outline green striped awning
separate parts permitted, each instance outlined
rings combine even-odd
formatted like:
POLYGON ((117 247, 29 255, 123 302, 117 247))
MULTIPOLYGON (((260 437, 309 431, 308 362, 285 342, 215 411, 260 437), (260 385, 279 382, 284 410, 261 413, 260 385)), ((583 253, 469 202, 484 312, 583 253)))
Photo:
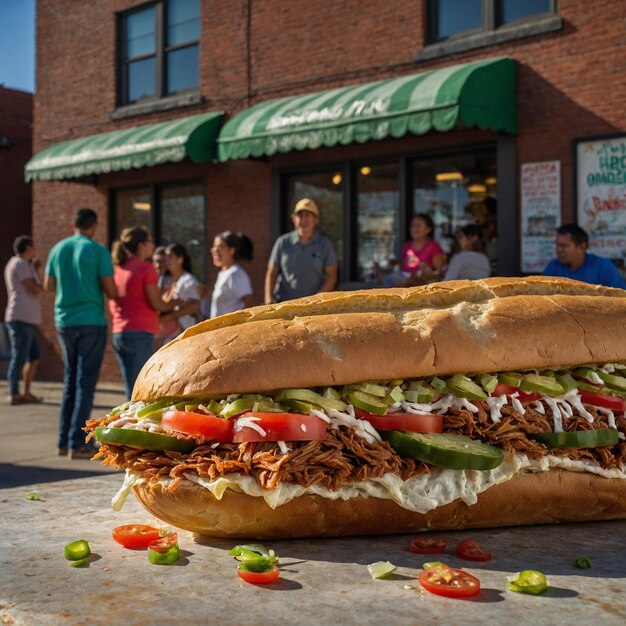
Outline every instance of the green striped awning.
POLYGON ((513 134, 517 133, 515 75, 515 61, 506 57, 499 57, 381 81, 262 102, 240 113, 224 125, 218 138, 218 152, 220 160, 249 158, 306 149, 401 137, 409 133, 420 135, 433 129, 443 132, 462 127, 476 127, 513 134))
POLYGON ((57 180, 78 178, 90 175, 145 167, 170 162, 178 162, 187 157, 197 163, 216 159, 216 139, 223 112, 212 112, 178 119, 162 123, 141 126, 97 134, 55 144, 34 155, 25 167, 25 180, 57 180))

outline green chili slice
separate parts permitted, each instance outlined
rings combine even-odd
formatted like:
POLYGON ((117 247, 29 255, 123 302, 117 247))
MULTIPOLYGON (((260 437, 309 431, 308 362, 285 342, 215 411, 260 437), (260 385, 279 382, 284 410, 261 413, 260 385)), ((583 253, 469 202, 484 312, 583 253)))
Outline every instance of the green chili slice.
POLYGON ((64 548, 64 555, 65 559, 72 561, 78 561, 84 559, 91 554, 91 551, 88 542, 85 540, 78 540, 67 544, 64 548))
POLYGON ((511 591, 533 595, 539 595, 547 591, 548 585, 546 576, 541 572, 534 570, 525 570, 518 573, 516 578, 510 577, 507 587, 511 591))
POLYGON ((167 435, 135 429, 99 427, 95 429, 96 437, 99 442, 123 445, 156 451, 168 450, 182 452, 189 452, 195 448, 196 444, 194 440, 180 439, 167 435))

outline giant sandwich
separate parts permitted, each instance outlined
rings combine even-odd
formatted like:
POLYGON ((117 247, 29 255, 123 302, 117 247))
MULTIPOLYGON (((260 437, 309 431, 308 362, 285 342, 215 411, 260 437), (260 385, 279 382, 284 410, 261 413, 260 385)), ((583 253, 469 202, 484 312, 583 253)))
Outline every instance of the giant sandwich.
POLYGON ((155 353, 140 373, 131 400, 101 419, 89 421, 86 430, 101 443, 96 457, 108 465, 127 470, 124 485, 113 501, 118 508, 131 489, 149 512, 175 526, 209 536, 267 538, 392 533, 426 530, 626 518, 626 291, 563 280, 535 277, 525 279, 503 278, 433 284, 422 288, 328 293, 276 305, 256 307, 200 323, 155 353))

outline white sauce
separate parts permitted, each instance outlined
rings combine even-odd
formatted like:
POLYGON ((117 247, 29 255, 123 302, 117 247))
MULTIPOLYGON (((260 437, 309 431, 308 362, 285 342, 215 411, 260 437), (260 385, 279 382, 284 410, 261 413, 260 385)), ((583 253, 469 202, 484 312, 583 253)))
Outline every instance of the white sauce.
POLYGON ((491 420, 495 423, 499 423, 501 420, 501 408, 507 404, 507 398, 506 394, 501 396, 493 397, 489 397, 485 400, 490 409, 490 414, 491 420))
MULTIPOLYGON (((507 481, 520 472, 541 473, 553 468, 577 472, 587 472, 608 478, 626 479, 626 469, 605 470, 591 461, 575 461, 568 458, 549 455, 537 460, 531 460, 523 453, 505 456, 505 461, 497 468, 490 471, 435 469, 429 474, 425 474, 403 481, 399 476, 389 473, 382 477, 346 484, 336 491, 331 491, 319 485, 313 485, 307 488, 295 484, 281 483, 273 490, 264 490, 253 477, 235 474, 212 481, 194 474, 184 474, 187 479, 207 489, 219 500, 227 489, 263 498, 271 508, 275 508, 297 497, 307 494, 318 495, 332 500, 341 499, 345 500, 356 497, 374 497, 392 500, 405 509, 423 513, 458 499, 469 505, 476 503, 478 494, 492 486, 507 481)), ((123 485, 112 501, 113 509, 120 510, 133 485, 147 481, 138 474, 127 469, 123 485)), ((163 484, 170 484, 173 479, 160 479, 163 484)))

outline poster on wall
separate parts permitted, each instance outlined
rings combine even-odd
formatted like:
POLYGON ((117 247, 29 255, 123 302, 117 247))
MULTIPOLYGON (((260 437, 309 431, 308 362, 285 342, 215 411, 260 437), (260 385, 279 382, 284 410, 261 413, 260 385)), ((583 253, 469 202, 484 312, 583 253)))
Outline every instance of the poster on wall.
POLYGON ((623 266, 626 256, 626 134, 618 137, 592 140, 582 140, 577 143, 576 150, 577 212, 578 224, 587 231, 590 237, 589 249, 595 253, 616 260, 619 267, 623 266))
POLYGON ((561 213, 561 186, 560 161, 545 161, 547 162, 526 163, 521 165, 521 207, 522 229, 521 256, 522 273, 541 273, 549 260, 555 256, 555 246, 556 228, 560 225, 561 213))

